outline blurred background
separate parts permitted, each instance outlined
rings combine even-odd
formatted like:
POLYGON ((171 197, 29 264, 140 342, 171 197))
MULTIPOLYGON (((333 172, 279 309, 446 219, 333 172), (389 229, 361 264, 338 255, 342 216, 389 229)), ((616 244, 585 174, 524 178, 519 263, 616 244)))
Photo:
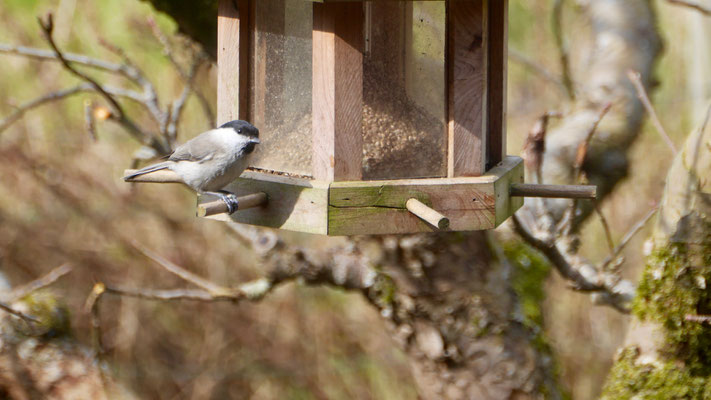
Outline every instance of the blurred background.
MULTIPOLYGON (((90 346, 90 319, 82 307, 96 280, 132 287, 165 288, 185 287, 184 283, 158 267, 129 244, 134 239, 185 268, 228 287, 260 276, 260 270, 242 241, 223 223, 194 218, 195 194, 177 185, 127 185, 120 179, 140 145, 115 124, 97 122, 95 140, 84 127, 84 100, 100 100, 97 96, 82 94, 31 111, 0 134, 0 269, 12 285, 22 284, 68 261, 75 270, 52 287, 70 306, 73 336, 90 346)), ((417 396, 405 358, 391 340, 378 314, 357 294, 326 288, 303 286, 297 282, 284 285, 259 302, 238 304, 164 303, 107 296, 101 310, 104 344, 112 373, 141 398, 366 399, 413 399, 417 396)), ((153 18, 174 46, 179 62, 185 63, 194 46, 178 36, 176 24, 139 0, 3 0, 0 10, 0 43, 46 48, 36 18, 51 11, 55 17, 55 39, 64 50, 120 63, 101 41, 120 47, 156 86, 161 101, 179 97, 183 83, 152 32, 149 20, 153 18)), ((573 292, 554 272, 547 283, 545 318, 547 335, 559 359, 562 382, 574 399, 595 399, 624 335, 628 318, 608 308, 594 307, 586 295, 573 292)), ((672 140, 678 144, 699 121, 711 88, 711 19, 691 10, 658 1, 657 10, 665 48, 656 72, 659 85, 653 93, 653 102, 672 140)), ((509 44, 515 57, 509 60, 508 127, 508 154, 519 154, 525 137, 536 119, 547 111, 564 111, 565 93, 519 60, 523 57, 557 76, 560 70, 550 25, 552 0, 511 0, 509 44)), ((659 200, 672 154, 648 122, 632 150, 630 175, 602 206, 616 241, 659 200)), ((79 83, 58 64, 0 54, 0 120, 32 98, 79 83)), ((590 218, 584 227, 582 255, 599 262, 608 254, 599 218, 590 218)), ((177 137, 183 142, 210 125, 195 96, 189 97, 177 137)), ((643 266, 642 246, 650 228, 645 228, 625 250, 624 274, 635 281, 643 266)), ((563 29, 569 41, 584 42, 587 29, 573 2, 568 2, 563 29)), ((195 84, 215 108, 216 68, 208 63, 198 70, 195 84)), ((289 241, 315 246, 329 246, 341 239, 288 233, 289 241)), ((158 129, 147 115, 130 105, 126 108, 143 128, 158 129)), ((585 55, 573 52, 573 72, 586 62, 585 55)), ((122 84, 117 78, 91 72, 112 86, 122 84)))

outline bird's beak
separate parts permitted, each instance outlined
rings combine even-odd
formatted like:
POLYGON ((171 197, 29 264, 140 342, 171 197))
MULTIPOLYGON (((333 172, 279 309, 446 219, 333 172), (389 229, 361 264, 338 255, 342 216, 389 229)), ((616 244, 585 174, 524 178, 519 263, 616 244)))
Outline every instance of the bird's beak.
POLYGON ((249 141, 252 143, 259 144, 260 142, 261 141, 257 138, 253 138, 249 141))

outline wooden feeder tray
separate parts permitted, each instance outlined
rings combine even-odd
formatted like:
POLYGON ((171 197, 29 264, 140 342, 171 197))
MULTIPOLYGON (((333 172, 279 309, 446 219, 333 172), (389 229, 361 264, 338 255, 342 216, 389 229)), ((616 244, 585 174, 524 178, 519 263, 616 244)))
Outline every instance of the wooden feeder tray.
POLYGON ((505 220, 523 205, 523 198, 509 196, 510 184, 523 182, 523 165, 520 158, 511 156, 482 176, 472 177, 329 182, 287 177, 261 172, 247 171, 235 182, 225 189, 239 196, 262 192, 269 198, 265 205, 236 212, 230 216, 226 213, 209 216, 210 218, 311 233, 330 235, 347 235, 426 232, 438 231, 440 226, 427 222, 408 210, 407 203, 409 199, 415 199, 450 220, 447 229, 458 231, 493 229, 505 220))

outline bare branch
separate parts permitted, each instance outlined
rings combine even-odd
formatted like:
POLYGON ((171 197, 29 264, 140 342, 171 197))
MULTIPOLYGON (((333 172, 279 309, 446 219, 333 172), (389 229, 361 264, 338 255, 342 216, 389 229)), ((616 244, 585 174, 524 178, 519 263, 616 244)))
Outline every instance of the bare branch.
POLYGON ((599 203, 596 200, 594 203, 594 208, 601 221, 609 250, 611 254, 614 253, 615 248, 614 243, 609 225, 606 219, 603 214, 599 203))
POLYGON ((510 47, 508 49, 509 59, 520 64, 541 77, 545 80, 553 84, 564 94, 568 95, 567 89, 564 83, 556 76, 542 66, 529 59, 523 54, 517 50, 510 47))
MULTIPOLYGON (((79 64, 92 68, 108 72, 121 74, 133 80, 134 75, 126 66, 119 64, 113 63, 79 54, 71 53, 63 53, 64 59, 72 63, 79 64)), ((41 60, 55 61, 59 61, 54 51, 40 49, 22 46, 16 46, 0 43, 0 53, 15 55, 41 60)))
POLYGON ((621 252, 624 248, 630 241, 644 226, 658 210, 658 207, 651 210, 630 229, 624 236, 619 245, 616 246, 612 252, 602 263, 603 269, 607 267, 614 259, 618 257, 621 252))
POLYGON ((17 288, 13 289, 9 296, 10 301, 22 298, 35 291, 51 285, 64 276, 72 272, 71 264, 65 263, 53 269, 46 274, 40 277, 17 288))
MULTIPOLYGON (((151 83, 135 65, 131 64, 121 64, 113 63, 79 54, 62 52, 64 59, 69 62, 103 71, 120 75, 136 84, 142 88, 145 94, 140 97, 140 102, 146 107, 157 122, 160 120, 162 113, 159 106, 155 89, 151 83)), ((55 52, 46 50, 21 46, 16 46, 0 43, 0 53, 15 55, 41 60, 56 61, 60 61, 55 52)))
MULTIPOLYGON (((584 140, 579 144, 573 167, 574 178, 576 183, 581 183, 583 175, 582 172, 583 167, 592 138, 602 120, 611 108, 611 103, 607 103, 600 111, 589 130, 584 140)), ((558 225, 557 232, 568 235, 572 232, 575 225, 575 213, 577 209, 577 199, 571 199, 569 207, 566 210, 563 217, 558 225)))
POLYGON ((17 310, 8 305, 3 302, 0 302, 0 309, 1 309, 24 320, 25 322, 32 323, 39 323, 40 321, 36 318, 30 315, 28 315, 17 310))
MULTIPOLYGON (((193 58, 192 64, 189 70, 185 71, 180 65, 175 58, 173 49, 167 37, 160 29, 153 18, 149 17, 147 21, 155 38, 160 42, 163 47, 163 54, 167 57, 181 77, 186 86, 181 97, 186 99, 191 91, 195 94, 208 121, 208 128, 212 128, 215 121, 215 117, 208 101, 200 90, 195 87, 194 80, 197 70, 207 58, 206 54, 200 50, 193 58)), ((179 120, 180 112, 175 113, 176 107, 174 102, 173 109, 173 115, 176 121, 179 120)), ((176 133, 173 133, 174 140, 176 133)), ((169 124, 168 129, 172 129, 169 124)))
MULTIPOLYGON (((166 134, 171 143, 175 142, 177 135, 177 126, 183 110, 183 109, 191 92, 198 93, 193 87, 194 78, 203 60, 202 58, 196 58, 193 62, 186 76, 184 77, 185 81, 185 85, 179 98, 173 102, 166 128, 166 134)), ((210 120, 210 124, 211 126, 214 120, 210 120)))
POLYGON ((93 287, 85 303, 84 310, 91 315, 91 329, 94 352, 94 357, 100 361, 104 355, 104 350, 102 338, 102 334, 100 318, 99 301, 102 295, 106 292, 106 288, 104 284, 98 281, 93 287))
MULTIPOLYGON (((142 88, 144 93, 144 99, 143 104, 151 114, 154 120, 162 127, 165 125, 168 117, 161 109, 156 89, 153 85, 125 52, 124 50, 117 46, 110 43, 106 40, 102 38, 98 41, 102 46, 114 54, 121 58, 126 69, 132 72, 132 80, 142 88)), ((164 133, 163 128, 160 133, 164 133)))
POLYGON ((53 29, 53 23, 52 14, 50 13, 45 21, 38 19, 45 38, 54 51, 55 56, 69 72, 91 85, 91 87, 105 98, 108 103, 112 106, 114 115, 112 119, 124 127, 131 135, 144 144, 149 144, 162 153, 166 153, 170 150, 166 144, 142 131, 135 123, 126 116, 123 109, 116 99, 101 85, 97 81, 78 70, 67 60, 59 49, 54 40, 52 35, 53 29))
POLYGON ((628 77, 633 84, 637 92, 638 97, 649 114, 655 127, 675 156, 677 153, 677 149, 673 142, 664 128, 648 96, 641 80, 641 76, 638 72, 629 70, 627 73, 628 77))
POLYGON ((96 131, 95 121, 94 114, 94 107, 93 103, 89 100, 84 100, 84 110, 85 128, 87 132, 92 139, 92 140, 97 141, 98 139, 96 131))
POLYGON ((562 24, 562 17, 564 0, 554 0, 552 16, 552 29, 556 46, 558 51, 562 74, 562 83, 570 100, 575 100, 575 90, 571 74, 570 63, 568 51, 563 35, 562 24))
POLYGON ((154 252, 146 248, 134 240, 132 243, 135 249, 161 266, 169 272, 188 282, 204 289, 212 296, 232 296, 234 291, 231 289, 218 285, 199 276, 163 258, 154 252))
POLYGON ((702 13, 703 15, 707 16, 711 16, 711 8, 700 3, 696 1, 688 0, 667 0, 669 3, 678 5, 691 8, 702 13))
POLYGON ((109 102, 113 107, 119 119, 123 117, 124 113, 123 109, 113 96, 107 93, 101 85, 97 81, 85 74, 79 71, 65 58, 55 42, 53 36, 53 31, 54 27, 53 22, 53 17, 51 13, 49 13, 44 21, 38 17, 38 21, 42 30, 45 39, 53 50, 56 57, 68 71, 83 81, 87 82, 109 102))
MULTIPOLYGON (((12 113, 0 121, 0 132, 4 131, 11 125, 21 118, 24 114, 33 109, 48 103, 61 100, 76 94, 87 92, 94 92, 93 86, 88 83, 84 83, 74 87, 61 90, 44 95, 21 105, 15 109, 12 113)), ((144 102, 141 94, 134 91, 118 88, 108 87, 104 86, 104 90, 113 95, 119 97, 123 97, 140 103, 144 102)))

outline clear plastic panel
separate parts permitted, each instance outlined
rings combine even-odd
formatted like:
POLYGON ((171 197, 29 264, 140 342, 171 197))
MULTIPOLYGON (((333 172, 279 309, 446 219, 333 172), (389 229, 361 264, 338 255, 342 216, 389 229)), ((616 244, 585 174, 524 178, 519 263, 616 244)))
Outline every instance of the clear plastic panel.
POLYGON ((252 158, 252 166, 272 171, 286 172, 299 175, 311 175, 312 142, 311 138, 312 78, 312 31, 313 23, 312 2, 302 0, 258 0, 255 5, 254 22, 256 30, 252 45, 252 74, 250 81, 252 95, 250 102, 252 123, 260 129, 260 138, 261 142, 252 158))
POLYGON ((364 87, 363 132, 364 154, 363 179, 385 179, 446 176, 446 143, 445 28, 445 2, 420 1, 365 2, 365 23, 366 47, 364 57, 364 87))

